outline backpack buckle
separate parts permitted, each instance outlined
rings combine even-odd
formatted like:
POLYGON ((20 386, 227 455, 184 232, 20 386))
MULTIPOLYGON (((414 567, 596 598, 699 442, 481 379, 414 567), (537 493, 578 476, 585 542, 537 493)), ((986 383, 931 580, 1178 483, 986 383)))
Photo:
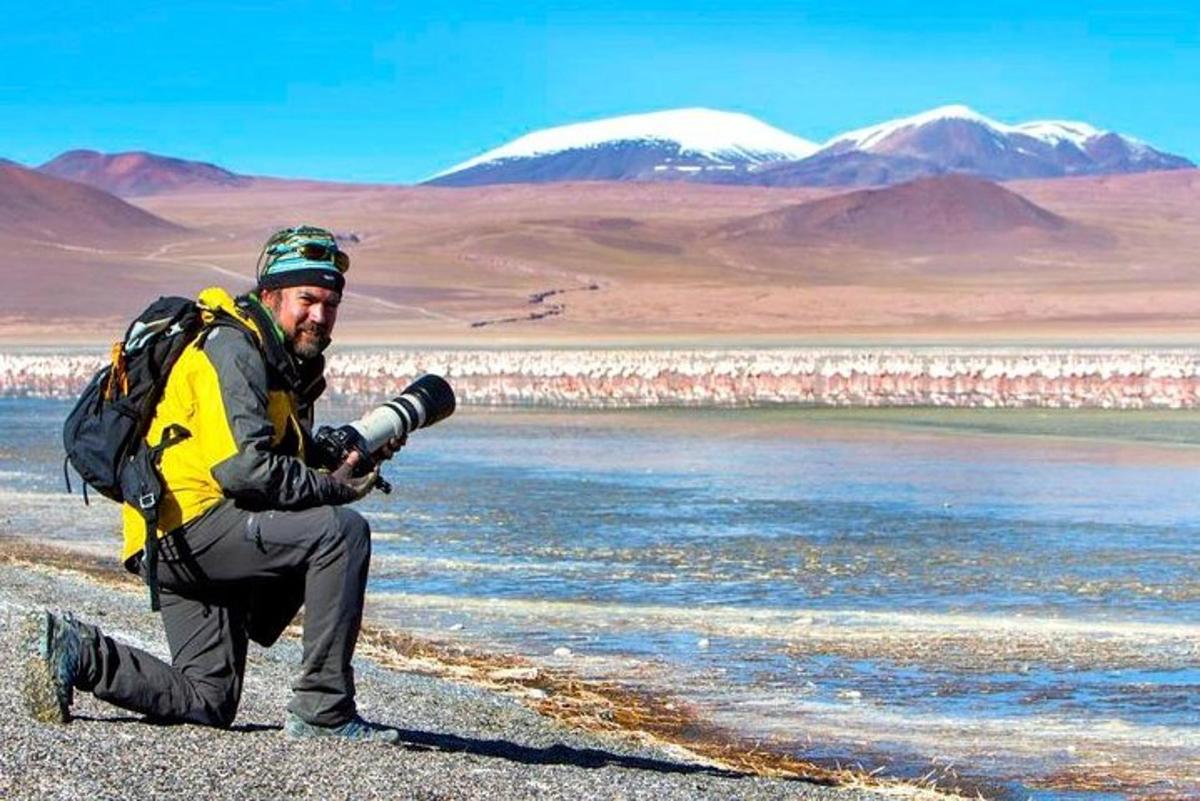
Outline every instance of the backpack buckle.
POLYGON ((145 510, 153 509, 157 504, 156 494, 152 492, 147 492, 140 496, 138 503, 140 509, 145 510))

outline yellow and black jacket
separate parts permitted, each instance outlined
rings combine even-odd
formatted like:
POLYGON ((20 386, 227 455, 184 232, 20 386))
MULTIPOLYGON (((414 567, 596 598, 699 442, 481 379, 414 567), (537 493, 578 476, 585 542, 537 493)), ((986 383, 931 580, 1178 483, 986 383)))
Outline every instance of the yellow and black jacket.
MULTIPOLYGON (((264 509, 298 509, 349 502, 349 491, 305 458, 312 421, 312 404, 324 387, 321 358, 298 365, 283 347, 282 337, 268 311, 250 296, 235 298, 219 287, 205 289, 197 300, 210 324, 182 353, 171 372, 146 435, 148 445, 158 445, 166 428, 176 423, 191 432, 191 436, 162 451, 161 472, 164 488, 158 511, 159 538, 201 516, 224 498, 232 498, 240 505, 264 509)), ((147 523, 133 506, 123 506, 124 542, 122 560, 129 566, 144 547, 147 523)))

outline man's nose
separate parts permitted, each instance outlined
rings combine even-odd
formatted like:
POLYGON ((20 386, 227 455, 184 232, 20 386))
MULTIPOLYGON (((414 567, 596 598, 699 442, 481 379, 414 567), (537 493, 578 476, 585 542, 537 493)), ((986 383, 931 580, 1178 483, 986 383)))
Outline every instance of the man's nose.
POLYGON ((308 310, 308 317, 311 322, 322 325, 326 323, 327 313, 324 303, 313 303, 308 310))

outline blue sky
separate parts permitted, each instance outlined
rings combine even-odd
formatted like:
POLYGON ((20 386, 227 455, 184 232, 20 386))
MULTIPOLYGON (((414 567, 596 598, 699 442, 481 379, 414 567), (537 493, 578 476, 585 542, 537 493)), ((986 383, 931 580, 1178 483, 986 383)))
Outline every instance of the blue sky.
POLYGON ((0 156, 35 165, 68 148, 137 149, 210 161, 246 173, 366 181, 414 181, 534 129, 619 114, 697 105, 749 113, 816 142, 844 130, 950 103, 964 103, 1007 123, 1039 118, 1078 119, 1140 137, 1163 149, 1200 159, 1200 4, 1155 2, 975 2, 956 4, 901 2, 819 2, 335 3, 43 3, 30 6, 7 0, 0 40, 0 156))

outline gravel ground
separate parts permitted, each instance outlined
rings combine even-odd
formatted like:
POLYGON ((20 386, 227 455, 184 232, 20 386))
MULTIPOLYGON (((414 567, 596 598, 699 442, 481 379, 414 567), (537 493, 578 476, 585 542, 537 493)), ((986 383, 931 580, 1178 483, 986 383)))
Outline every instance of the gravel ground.
POLYGON ((894 794, 822 787, 801 782, 740 776, 711 768, 682 751, 633 744, 617 738, 577 731, 537 714, 504 696, 438 679, 384 669, 364 659, 357 662, 359 708, 366 717, 400 726, 405 732, 404 746, 294 741, 279 730, 292 674, 299 660, 298 644, 288 641, 266 650, 251 646, 242 704, 235 727, 227 732, 192 726, 157 726, 79 693, 73 711, 77 718, 67 726, 38 724, 25 715, 19 692, 25 659, 18 646, 24 614, 39 607, 70 609, 112 635, 165 657, 166 647, 158 618, 149 613, 142 596, 105 587, 78 574, 0 564, 0 723, 0 799, 97 799, 181 797, 215 799, 303 798, 506 799, 821 799, 831 801, 895 798, 894 794))

